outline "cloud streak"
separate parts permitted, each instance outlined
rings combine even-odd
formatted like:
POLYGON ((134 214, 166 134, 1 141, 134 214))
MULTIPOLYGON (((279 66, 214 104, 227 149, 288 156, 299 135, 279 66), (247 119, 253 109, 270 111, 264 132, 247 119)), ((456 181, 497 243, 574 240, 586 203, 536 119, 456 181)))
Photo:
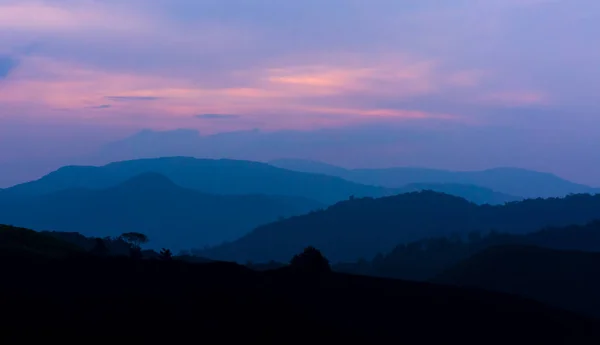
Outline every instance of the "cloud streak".
POLYGON ((198 114, 200 115, 195 115, 195 118, 203 120, 212 120, 231 119, 236 119, 240 117, 239 115, 229 114, 198 114))
POLYGON ((106 99, 116 101, 153 101, 161 99, 161 97, 151 96, 105 96, 106 99))

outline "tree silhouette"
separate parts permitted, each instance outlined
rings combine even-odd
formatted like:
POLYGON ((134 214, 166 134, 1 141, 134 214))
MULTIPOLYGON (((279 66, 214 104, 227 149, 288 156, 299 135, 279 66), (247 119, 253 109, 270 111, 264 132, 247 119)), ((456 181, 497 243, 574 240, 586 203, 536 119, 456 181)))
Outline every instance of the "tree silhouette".
POLYGON ((146 243, 150 240, 148 238, 145 234, 134 232, 128 232, 130 233, 125 233, 120 236, 120 239, 127 243, 130 247, 130 254, 132 258, 141 258, 142 256, 141 249, 141 245, 146 243))
POLYGON ((163 248, 160 252, 160 258, 163 260, 168 261, 172 260, 173 255, 170 249, 167 249, 163 248))
POLYGON ((290 262, 290 266, 296 269, 308 272, 314 272, 312 273, 323 272, 330 272, 331 270, 329 262, 323 255, 319 250, 311 246, 305 248, 303 252, 294 256, 290 262))
POLYGON ((128 233, 123 233, 120 237, 120 238, 131 246, 135 248, 141 248, 141 245, 146 243, 150 240, 148 238, 145 234, 134 232, 130 232, 128 233))

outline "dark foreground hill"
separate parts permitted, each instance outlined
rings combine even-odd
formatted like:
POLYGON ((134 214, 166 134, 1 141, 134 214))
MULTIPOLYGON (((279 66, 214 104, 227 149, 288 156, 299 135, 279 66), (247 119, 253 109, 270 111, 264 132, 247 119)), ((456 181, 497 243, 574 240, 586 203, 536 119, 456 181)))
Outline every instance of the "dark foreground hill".
POLYGON ((89 166, 66 166, 47 175, 38 180, 22 184, 0 191, 0 198, 12 200, 18 197, 36 196, 73 188, 84 188, 101 189, 115 186, 135 176, 146 173, 160 173, 180 186, 212 194, 236 195, 247 194, 261 194, 294 196, 311 199, 328 204, 347 199, 350 195, 378 197, 391 194, 390 190, 380 187, 369 186, 347 181, 337 177, 305 173, 282 169, 263 163, 247 161, 222 159, 216 160, 185 157, 167 157, 163 158, 132 160, 113 163, 101 167, 89 166))
POLYGON ((500 168, 477 171, 450 171, 434 169, 403 167, 380 169, 346 169, 318 162, 290 159, 283 159, 270 162, 272 165, 296 171, 326 174, 343 178, 347 180, 365 184, 384 186, 390 188, 401 188, 411 183, 440 184, 462 184, 473 185, 488 188, 501 193, 529 198, 546 197, 562 197, 572 193, 600 193, 599 189, 571 182, 552 174, 516 168, 500 168))
POLYGON ((333 268, 343 272, 412 280, 427 280, 432 279, 444 271, 480 252, 492 247, 510 245, 524 245, 555 249, 600 252, 600 220, 583 225, 577 225, 549 228, 527 234, 512 234, 492 232, 487 234, 474 232, 462 237, 457 236, 428 238, 406 244, 397 245, 391 252, 384 255, 378 255, 372 260, 363 260, 351 263, 340 263, 333 268))
POLYGON ((12 336, 23 342, 44 336, 44 341, 87 341, 91 339, 105 341, 150 342, 184 342, 229 343, 236 341, 279 344, 316 342, 331 343, 348 342, 364 344, 438 343, 485 344, 596 344, 600 341, 597 321, 512 296, 475 290, 330 273, 310 274, 287 269, 259 272, 229 263, 193 264, 175 261, 134 260, 126 258, 100 258, 81 256, 69 259, 49 260, 42 265, 13 258, 0 258, 3 282, 0 286, 0 307, 4 315, 0 336, 6 341, 12 336))
POLYGON ((323 210, 262 226, 238 240, 202 252, 202 256, 221 260, 267 262, 271 260, 282 261, 309 245, 317 247, 333 262, 346 261, 355 261, 361 258, 370 259, 379 253, 387 253, 398 245, 432 237, 462 235, 475 231, 487 232, 494 229, 500 232, 517 233, 527 233, 551 226, 566 226, 572 224, 584 224, 600 218, 600 195, 593 196, 585 194, 569 196, 561 199, 534 199, 511 203, 502 206, 476 205, 465 200, 445 194, 423 191, 376 199, 364 198, 344 201, 323 210))
POLYGON ((531 297, 559 307, 586 313, 600 317, 600 253, 594 253, 574 251, 561 251, 531 246, 500 246, 488 249, 458 264, 439 275, 434 281, 443 283, 484 288, 490 290, 501 291, 531 297))
POLYGON ((10 224, 40 230, 54 230, 70 232, 79 232, 86 236, 116 236, 132 230, 145 233, 150 239, 149 247, 156 248, 166 247, 176 250, 214 244, 237 238, 247 233, 257 226, 269 223, 279 218, 306 213, 322 205, 311 200, 297 197, 259 195, 213 195, 178 186, 162 175, 154 173, 144 173, 116 186, 105 189, 73 189, 7 202, 0 201, 0 223, 10 224))
POLYGON ((9 255, 29 257, 64 257, 83 252, 82 248, 78 246, 50 235, 37 232, 27 229, 14 227, 0 224, 0 252, 4 255, 9 255))

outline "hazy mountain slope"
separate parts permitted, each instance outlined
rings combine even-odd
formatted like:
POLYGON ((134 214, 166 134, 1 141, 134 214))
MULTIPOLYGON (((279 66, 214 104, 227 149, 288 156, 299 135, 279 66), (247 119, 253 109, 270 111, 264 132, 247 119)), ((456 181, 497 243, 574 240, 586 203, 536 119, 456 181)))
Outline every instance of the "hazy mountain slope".
POLYGON ((436 282, 484 288, 499 291, 513 293, 533 298, 561 307, 588 313, 600 316, 600 253, 593 253, 573 251, 561 251, 529 246, 502 246, 488 249, 452 267, 435 279, 436 282))
POLYGON ((475 172, 463 172, 461 178, 474 184, 486 187, 512 195, 518 195, 526 197, 559 197, 574 193, 597 193, 597 190, 588 186, 571 182, 552 174, 514 168, 498 168, 475 172))
POLYGON ((124 232, 135 231, 147 234, 151 240, 149 246, 153 248, 165 246, 174 250, 207 245, 234 239, 245 234, 257 226, 274 221, 281 217, 306 213, 322 205, 309 199, 290 197, 258 195, 248 195, 236 196, 207 194, 177 186, 165 177, 155 173, 142 174, 114 187, 99 190, 85 189, 71 189, 13 202, 4 202, 0 204, 0 222, 41 230, 76 231, 87 236, 116 236, 124 232))
POLYGON ((87 166, 65 166, 44 176, 37 180, 20 184, 0 191, 0 200, 14 198, 24 198, 32 196, 37 196, 60 191, 62 190, 76 188, 85 188, 98 189, 105 188, 116 185, 127 178, 113 174, 99 167, 87 166))
POLYGON ((278 159, 269 161, 268 164, 281 168, 296 171, 329 175, 336 176, 344 178, 351 177, 351 170, 340 167, 326 163, 317 161, 310 160, 292 159, 278 159))
MULTIPOLYGON (((522 197, 505 194, 497 192, 491 189, 474 185, 453 183, 440 183, 431 182, 427 183, 410 183, 398 188, 393 189, 396 194, 425 190, 431 190, 448 194, 464 198, 477 204, 492 204, 492 205, 521 200, 522 197)), ((352 180, 356 179, 356 171, 346 169, 325 163, 307 160, 284 159, 270 161, 269 164, 285 169, 296 171, 337 176, 348 180, 352 180)), ((380 185, 378 180, 371 181, 376 185, 380 185)), ((414 180, 420 179, 415 176, 414 180)))
POLYGON ((438 184, 468 184, 488 188, 501 193, 529 198, 544 197, 561 197, 573 193, 599 193, 598 189, 568 181, 552 174, 515 168, 499 168, 480 171, 468 171, 462 172, 423 168, 403 167, 380 169, 345 169, 318 162, 298 160, 277 160, 270 163, 276 166, 292 170, 328 174, 341 177, 354 182, 391 188, 401 188, 406 185, 415 183, 438 184))
POLYGON ((309 198, 324 203, 332 203, 346 199, 351 195, 362 196, 387 196, 393 192, 385 188, 362 185, 331 176, 303 173, 277 168, 263 163, 233 160, 213 160, 182 157, 167 157, 169 158, 146 159, 118 162, 99 167, 73 166, 64 167, 38 180, 12 187, 0 192, 0 199, 22 196, 40 195, 65 189, 78 187, 91 188, 106 188, 117 184, 139 174, 150 172, 163 174, 177 184, 183 187, 196 189, 206 193, 231 195, 252 194, 285 195, 309 198))
POLYGON ((430 237, 467 233, 473 231, 487 231, 494 229, 504 232, 519 233, 532 232, 548 226, 565 226, 571 224, 584 224, 600 217, 600 196, 576 195, 561 199, 534 199, 511 203, 502 206, 476 205, 461 198, 428 191, 375 199, 367 198, 344 201, 318 212, 292 218, 260 227, 237 241, 208 250, 202 255, 216 259, 265 261, 274 260, 287 260, 291 253, 297 252, 306 246, 313 245, 319 248, 333 261, 354 261, 362 257, 369 259, 378 253, 391 251, 396 245, 430 237))

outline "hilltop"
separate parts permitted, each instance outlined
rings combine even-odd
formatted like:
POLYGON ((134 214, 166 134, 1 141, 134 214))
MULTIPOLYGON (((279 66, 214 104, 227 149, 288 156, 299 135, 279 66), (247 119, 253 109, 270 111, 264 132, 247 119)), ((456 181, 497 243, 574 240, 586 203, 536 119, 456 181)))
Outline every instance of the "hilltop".
POLYGON ((523 198, 498 192, 488 188, 465 184, 443 183, 411 183, 401 188, 395 189, 396 192, 401 193, 408 193, 418 191, 433 191, 447 194, 463 198, 478 205, 488 204, 493 205, 501 205, 507 203, 524 200, 523 198))

